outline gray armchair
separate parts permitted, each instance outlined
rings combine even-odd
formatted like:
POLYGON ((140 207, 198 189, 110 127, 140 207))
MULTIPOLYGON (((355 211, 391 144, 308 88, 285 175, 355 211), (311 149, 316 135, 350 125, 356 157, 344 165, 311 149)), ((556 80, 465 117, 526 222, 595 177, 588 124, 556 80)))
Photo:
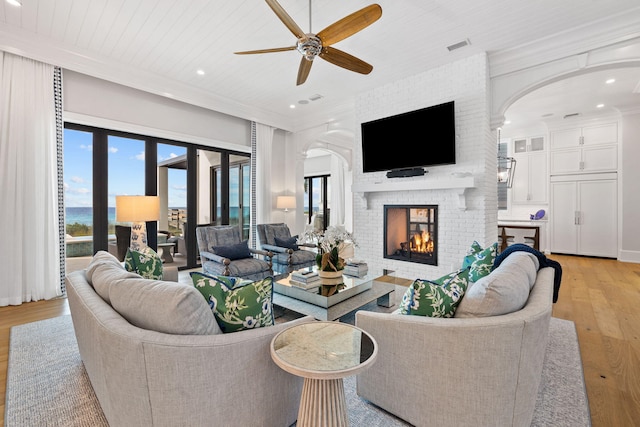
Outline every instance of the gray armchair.
POLYGON ((281 273, 288 273, 297 269, 315 265, 316 252, 311 250, 306 250, 302 247, 316 248, 313 244, 296 244, 287 225, 283 223, 273 223, 271 224, 257 224, 257 230, 261 249, 269 251, 273 253, 273 267, 276 272, 281 273))
POLYGON ((219 275, 239 277, 251 280, 259 280, 273 275, 272 264, 273 253, 263 250, 258 250, 248 247, 247 241, 242 241, 239 226, 232 226, 228 225, 216 226, 197 226, 196 235, 199 248, 203 272, 214 275, 219 275))

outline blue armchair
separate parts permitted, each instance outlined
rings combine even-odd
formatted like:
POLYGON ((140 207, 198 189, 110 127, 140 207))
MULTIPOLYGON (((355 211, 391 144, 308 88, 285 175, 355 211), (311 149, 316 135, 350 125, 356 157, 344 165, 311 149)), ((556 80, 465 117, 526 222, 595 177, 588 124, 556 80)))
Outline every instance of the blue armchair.
POLYGON ((294 270, 315 265, 316 252, 311 250, 306 250, 300 247, 315 248, 314 244, 296 243, 297 236, 292 236, 287 225, 283 223, 274 223, 270 224, 257 224, 257 231, 261 249, 274 253, 273 260, 273 267, 276 272, 281 273, 289 273, 294 270))
POLYGON ((259 280, 273 275, 272 264, 273 254, 269 251, 250 248, 246 240, 241 240, 239 227, 227 225, 221 226, 197 226, 196 234, 201 260, 203 272, 209 274, 239 277, 251 280, 259 280))

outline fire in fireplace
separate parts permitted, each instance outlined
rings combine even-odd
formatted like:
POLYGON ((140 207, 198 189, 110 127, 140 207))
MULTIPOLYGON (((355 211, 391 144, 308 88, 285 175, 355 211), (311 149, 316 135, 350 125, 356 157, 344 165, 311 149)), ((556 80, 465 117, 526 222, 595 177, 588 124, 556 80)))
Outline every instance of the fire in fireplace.
POLYGON ((384 258, 434 265, 437 265, 437 205, 384 205, 384 258))

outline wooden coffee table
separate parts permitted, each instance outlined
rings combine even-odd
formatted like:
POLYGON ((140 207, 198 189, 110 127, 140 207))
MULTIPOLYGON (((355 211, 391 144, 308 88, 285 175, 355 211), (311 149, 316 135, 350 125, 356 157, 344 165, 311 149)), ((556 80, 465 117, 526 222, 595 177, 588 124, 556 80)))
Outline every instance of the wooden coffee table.
MULTIPOLYGON (((335 320, 373 301, 377 301, 378 306, 391 307, 393 303, 390 295, 395 289, 394 278, 391 271, 376 271, 370 270, 366 276, 360 278, 356 277, 344 276, 345 287, 338 289, 329 289, 334 294, 328 295, 320 288, 313 288, 308 290, 290 285, 289 276, 280 279, 274 282, 273 304, 303 314, 312 316, 319 320, 335 320)), ((405 281, 403 278, 397 281, 405 281)))
POLYGON ((378 350, 374 338, 361 329, 349 324, 337 322, 312 322, 293 326, 280 332, 272 339, 270 347, 271 357, 279 367, 290 373, 304 378, 304 382, 296 426, 301 427, 313 426, 334 427, 348 427, 348 420, 344 390, 343 378, 354 375, 370 366, 376 359, 378 350))

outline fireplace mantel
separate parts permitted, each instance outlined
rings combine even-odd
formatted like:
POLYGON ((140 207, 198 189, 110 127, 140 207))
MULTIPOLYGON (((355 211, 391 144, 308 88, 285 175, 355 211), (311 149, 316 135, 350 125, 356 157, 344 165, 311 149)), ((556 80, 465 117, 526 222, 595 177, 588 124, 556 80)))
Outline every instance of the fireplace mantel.
POLYGON ((365 204, 365 208, 368 209, 368 197, 370 193, 383 192, 397 192, 427 190, 454 190, 458 195, 458 207, 462 210, 466 210, 466 191, 475 187, 475 180, 473 176, 465 176, 463 177, 453 177, 445 179, 432 179, 414 180, 408 181, 402 180, 395 182, 388 181, 375 183, 356 183, 352 185, 352 192, 360 196, 365 204))

